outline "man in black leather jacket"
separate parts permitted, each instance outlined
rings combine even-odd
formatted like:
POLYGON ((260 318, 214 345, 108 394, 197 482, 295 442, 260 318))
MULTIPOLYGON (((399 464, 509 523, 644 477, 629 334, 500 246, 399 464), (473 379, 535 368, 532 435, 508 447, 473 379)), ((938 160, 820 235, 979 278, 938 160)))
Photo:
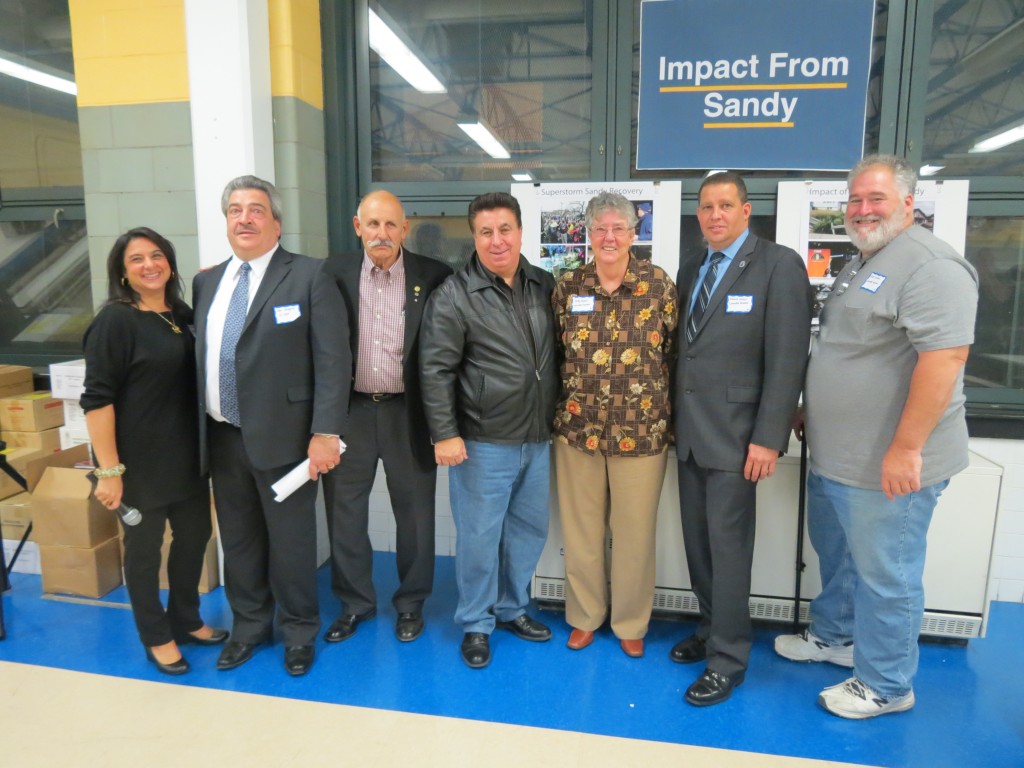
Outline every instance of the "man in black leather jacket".
POLYGON ((521 255, 522 225, 519 203, 510 194, 497 192, 478 196, 469 205, 469 221, 476 248, 468 264, 434 291, 427 304, 421 330, 421 388, 437 464, 448 467, 451 503, 457 531, 456 572, 459 600, 454 621, 463 627, 462 658, 472 669, 486 666, 491 659, 489 636, 496 625, 528 641, 547 641, 551 636, 550 629, 526 615, 529 583, 546 540, 549 510, 549 441, 558 387, 555 330, 550 298, 555 282, 550 274, 531 264, 521 255))

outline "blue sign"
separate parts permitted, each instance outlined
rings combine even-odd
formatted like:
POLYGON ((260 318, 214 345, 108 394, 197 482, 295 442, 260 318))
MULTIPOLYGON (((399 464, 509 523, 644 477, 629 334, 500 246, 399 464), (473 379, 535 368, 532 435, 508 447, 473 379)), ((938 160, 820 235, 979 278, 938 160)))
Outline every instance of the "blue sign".
POLYGON ((643 0, 641 11, 640 81, 636 167, 640 170, 729 168, 738 169, 846 170, 862 158, 875 0, 643 0))

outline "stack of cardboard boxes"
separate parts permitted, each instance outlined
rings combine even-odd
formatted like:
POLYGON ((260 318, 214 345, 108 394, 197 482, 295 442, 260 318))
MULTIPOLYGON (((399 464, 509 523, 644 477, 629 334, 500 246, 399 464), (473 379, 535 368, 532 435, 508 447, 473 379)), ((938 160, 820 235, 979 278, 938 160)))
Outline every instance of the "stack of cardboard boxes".
POLYGON ((90 444, 84 413, 79 405, 79 401, 84 389, 85 367, 85 359, 66 362, 51 364, 49 368, 51 389, 53 397, 61 400, 63 404, 64 425, 59 429, 59 443, 61 449, 66 449, 82 444, 90 444))
MULTIPOLYGON (((84 468, 48 466, 32 490, 32 509, 34 536, 39 545, 43 591, 94 597, 101 597, 122 583, 121 555, 118 540, 117 515, 98 502, 92 495, 92 486, 84 468)), ((84 445, 63 453, 86 452, 84 445)))
MULTIPOLYGON (((44 454, 59 450, 59 437, 56 428, 38 430, 34 421, 36 407, 45 403, 41 397, 27 401, 28 411, 19 400, 34 390, 32 369, 26 366, 0 365, 0 439, 6 443, 6 448, 2 450, 2 459, 24 477, 29 461, 44 454), (26 431, 25 425, 33 427, 26 431)), ((4 472, 0 472, 0 526, 2 530, 5 561, 9 564, 31 518, 30 499, 19 484, 4 472)), ((16 572, 39 573, 38 551, 35 542, 28 541, 13 566, 16 572)), ((50 417, 55 409, 51 408, 42 410, 43 416, 50 417)))

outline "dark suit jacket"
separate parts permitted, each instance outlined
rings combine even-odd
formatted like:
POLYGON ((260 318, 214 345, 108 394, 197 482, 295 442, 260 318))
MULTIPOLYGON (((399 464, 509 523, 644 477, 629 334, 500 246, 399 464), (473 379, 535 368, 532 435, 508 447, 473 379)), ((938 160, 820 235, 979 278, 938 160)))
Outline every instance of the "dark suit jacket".
MULTIPOLYGON (((348 319, 343 299, 334 282, 321 274, 324 262, 277 248, 251 305, 236 348, 236 372, 243 441, 250 460, 257 469, 269 469, 299 462, 306 458, 310 437, 315 433, 344 434, 352 366, 348 337, 348 319), (300 316, 289 322, 277 323, 274 308, 298 304, 300 316)), ((215 294, 228 262, 196 275, 193 282, 201 439, 201 461, 204 472, 209 464, 206 446, 206 344, 207 316, 215 294)))
MULTIPOLYGON (((406 286, 404 342, 403 360, 404 400, 408 421, 410 439, 413 451, 422 469, 429 470, 436 467, 433 449, 424 413, 419 376, 419 334, 422 315, 428 296, 453 270, 439 261, 403 249, 406 286)), ((359 339, 359 290, 360 272, 364 253, 361 251, 329 257, 323 271, 335 280, 345 300, 350 331, 353 382, 355 376, 359 339)))
POLYGON ((678 456, 683 461, 691 450, 698 465, 702 468, 742 472, 750 443, 786 451, 791 423, 802 387, 809 346, 811 314, 811 294, 806 268, 795 251, 750 234, 732 261, 710 301, 692 344, 687 344, 685 329, 694 282, 707 250, 692 255, 681 264, 677 282, 680 299, 680 318, 677 334, 673 416, 678 456), (751 312, 726 312, 729 295, 753 296, 751 312))

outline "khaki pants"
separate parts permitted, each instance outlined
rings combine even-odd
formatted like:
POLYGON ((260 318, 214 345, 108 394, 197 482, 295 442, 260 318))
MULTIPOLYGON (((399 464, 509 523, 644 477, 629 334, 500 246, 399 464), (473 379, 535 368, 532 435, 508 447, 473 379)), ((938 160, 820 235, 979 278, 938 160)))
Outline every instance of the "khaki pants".
POLYGON ((635 457, 609 457, 599 454, 592 456, 556 440, 553 444, 564 545, 566 573, 566 620, 574 628, 592 631, 600 627, 608 613, 609 593, 605 567, 606 524, 612 534, 611 569, 611 628, 619 639, 640 639, 646 635, 651 614, 655 577, 655 533, 658 506, 667 463, 667 450, 655 456, 635 457))

